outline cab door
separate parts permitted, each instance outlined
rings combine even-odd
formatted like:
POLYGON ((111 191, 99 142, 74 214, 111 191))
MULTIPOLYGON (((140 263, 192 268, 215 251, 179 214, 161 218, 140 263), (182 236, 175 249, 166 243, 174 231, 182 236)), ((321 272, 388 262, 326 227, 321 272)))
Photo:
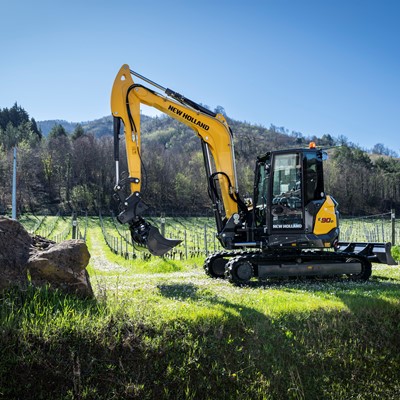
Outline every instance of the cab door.
POLYGON ((304 206, 303 173, 303 153, 298 151, 294 152, 274 153, 272 160, 270 218, 270 226, 271 230, 275 235, 287 230, 294 231, 304 230, 304 206))

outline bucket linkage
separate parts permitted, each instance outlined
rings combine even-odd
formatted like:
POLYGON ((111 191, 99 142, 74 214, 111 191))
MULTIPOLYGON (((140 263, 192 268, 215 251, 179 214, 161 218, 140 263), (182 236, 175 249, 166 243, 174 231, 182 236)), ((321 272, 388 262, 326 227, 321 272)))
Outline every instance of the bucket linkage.
POLYGON ((117 218, 120 223, 128 223, 130 228, 133 245, 139 250, 146 251, 155 256, 162 256, 169 251, 182 242, 182 240, 168 239, 161 235, 158 228, 152 225, 141 216, 141 215, 148 207, 141 198, 139 192, 132 193, 128 198, 121 202, 120 193, 116 190, 115 196, 117 200, 119 200, 121 210, 117 218))

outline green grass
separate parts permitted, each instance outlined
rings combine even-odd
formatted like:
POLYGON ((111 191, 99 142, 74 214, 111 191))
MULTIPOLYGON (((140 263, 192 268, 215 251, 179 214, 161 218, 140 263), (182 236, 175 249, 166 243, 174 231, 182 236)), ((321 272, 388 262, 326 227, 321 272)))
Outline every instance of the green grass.
MULTIPOLYGON (((165 258, 155 257, 151 257, 148 261, 144 262, 141 261, 139 252, 137 261, 131 259, 127 260, 120 256, 111 252, 103 239, 103 237, 100 226, 98 224, 98 219, 92 218, 89 223, 90 227, 90 234, 87 239, 88 248, 92 251, 92 243, 93 239, 102 246, 94 251, 101 251, 109 262, 116 264, 133 274, 140 273, 163 273, 183 271, 188 271, 194 267, 202 264, 204 260, 202 257, 196 257, 188 259, 183 262, 179 260, 172 260, 165 258)), ((105 222, 111 225, 111 221, 105 222)), ((93 265, 90 262, 89 268, 93 265)))
POLYGON ((395 260, 400 262, 400 246, 393 246, 391 252, 392 250, 392 255, 395 260))
POLYGON ((400 298, 400 268, 374 265, 371 281, 364 283, 333 281, 276 281, 264 286, 256 283, 249 287, 234 287, 227 282, 206 277, 202 270, 202 259, 183 261, 160 260, 154 265, 140 261, 126 260, 111 253, 103 242, 96 220, 90 220, 88 243, 91 254, 102 254, 102 259, 119 263, 116 269, 97 269, 93 256, 89 269, 96 298, 91 300, 79 299, 46 289, 12 290, 0 296, 0 399, 289 399, 397 399, 400 395, 400 298))

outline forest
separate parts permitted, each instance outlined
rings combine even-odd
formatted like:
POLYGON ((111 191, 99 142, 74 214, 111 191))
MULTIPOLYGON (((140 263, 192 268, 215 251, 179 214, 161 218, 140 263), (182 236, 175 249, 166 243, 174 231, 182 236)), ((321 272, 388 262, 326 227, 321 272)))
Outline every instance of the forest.
MULTIPOLYGON (((100 211, 106 214, 115 209, 113 198, 113 189, 115 185, 115 170, 113 156, 112 119, 107 117, 85 124, 64 124, 60 121, 38 123, 17 102, 10 108, 0 109, 0 214, 9 214, 11 209, 13 147, 17 147, 17 212, 43 214, 70 213, 74 211, 97 215, 100 211)), ((259 125, 239 121, 226 117, 234 135, 240 193, 244 195, 252 193, 255 157, 271 150, 308 146, 309 141, 315 141, 317 145, 327 149, 330 158, 325 162, 325 190, 338 201, 342 215, 360 216, 387 212, 394 208, 400 214, 400 160, 395 152, 378 143, 369 152, 353 144, 345 137, 325 134, 320 137, 308 137, 298 132, 288 132, 285 128, 272 125, 268 128, 259 125)), ((169 215, 211 215, 210 204, 199 138, 191 129, 167 116, 151 117, 142 115, 142 158, 144 165, 143 199, 151 206, 149 213, 169 215)), ((120 170, 127 171, 126 159, 122 158, 120 170)), ((120 155, 124 155, 124 143, 122 139, 120 155)), ((218 112, 224 112, 223 107, 218 107, 218 112)))

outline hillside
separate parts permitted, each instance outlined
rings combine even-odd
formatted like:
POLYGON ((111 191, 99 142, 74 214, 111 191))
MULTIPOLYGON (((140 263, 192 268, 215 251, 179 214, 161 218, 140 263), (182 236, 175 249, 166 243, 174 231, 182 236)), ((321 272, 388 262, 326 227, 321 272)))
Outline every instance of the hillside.
MULTIPOLYGON (((92 134, 98 137, 112 134, 112 115, 90 121, 78 122, 70 122, 63 120, 52 120, 38 121, 37 123, 38 127, 44 136, 47 137, 52 128, 57 124, 59 124, 63 126, 67 133, 71 134, 79 123, 88 134, 92 134)), ((142 117, 144 121, 151 117, 143 116, 142 117)))
MULTIPOLYGON (((97 214, 101 210, 108 212, 115 207, 112 194, 115 183, 112 117, 108 116, 92 121, 78 123, 59 120, 47 121, 35 122, 22 107, 16 105, 10 109, 1 110, 0 144, 5 151, 0 158, 0 212, 7 212, 11 205, 10 183, 13 174, 9 163, 13 146, 19 146, 18 209, 23 211, 56 213, 60 211, 68 213, 75 209, 83 210, 97 214)), ((400 210, 400 159, 385 155, 391 151, 380 144, 374 147, 378 153, 374 155, 352 144, 344 137, 335 138, 328 134, 318 137, 308 137, 298 132, 290 132, 283 127, 271 126, 267 128, 263 126, 226 118, 233 132, 239 188, 242 197, 253 193, 254 169, 256 156, 276 149, 307 147, 311 140, 329 150, 330 159, 325 163, 325 190, 339 202, 341 214, 362 215, 388 212, 393 208, 400 210)), ((143 115, 141 120, 143 165, 142 188, 143 196, 152 207, 150 211, 156 213, 190 214, 203 215, 211 210, 200 140, 189 127, 167 116, 151 117, 143 115)), ((120 153, 120 172, 127 171, 124 144, 122 139, 120 153)))
MULTIPOLYGON (((278 127, 272 124, 268 128, 258 124, 250 123, 243 121, 239 121, 226 117, 234 135, 245 140, 245 141, 254 135, 264 135, 263 139, 272 142, 272 148, 279 148, 307 144, 311 141, 316 141, 319 146, 331 146, 339 144, 344 144, 354 147, 359 147, 350 142, 346 137, 340 136, 336 138, 328 134, 321 135, 320 137, 314 136, 308 136, 296 131, 290 131, 282 127, 278 127)), ((62 126, 67 133, 71 134, 78 125, 81 125, 87 134, 93 135, 98 138, 103 136, 112 135, 113 130, 112 125, 112 115, 99 118, 91 121, 71 122, 63 120, 52 120, 38 121, 37 125, 42 134, 47 137, 52 128, 58 124, 62 126)), ((171 128, 174 132, 167 136, 175 142, 183 138, 173 138, 174 134, 185 132, 185 140, 190 136, 195 136, 192 130, 166 115, 159 117, 152 117, 142 114, 141 119, 142 131, 144 135, 143 140, 159 138, 162 142, 166 140, 165 134, 159 137, 157 132, 163 130, 167 131, 171 128)), ((375 158, 381 156, 387 156, 398 158, 399 155, 393 150, 386 147, 382 143, 378 143, 371 149, 362 148, 362 150, 370 154, 375 158)))

